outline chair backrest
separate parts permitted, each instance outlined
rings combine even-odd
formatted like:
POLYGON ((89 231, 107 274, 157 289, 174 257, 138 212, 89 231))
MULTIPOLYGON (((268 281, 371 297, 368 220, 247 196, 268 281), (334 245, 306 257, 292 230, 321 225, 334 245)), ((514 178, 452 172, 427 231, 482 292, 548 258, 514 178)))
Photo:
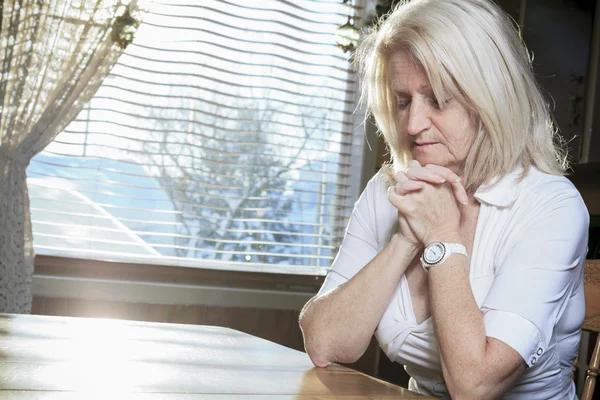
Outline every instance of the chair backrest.
MULTIPOLYGON (((584 274, 584 285, 586 304, 586 312, 584 321, 582 325, 582 330, 594 332, 600 332, 600 260, 586 260, 584 274)), ((594 347, 593 352, 586 375, 583 393, 581 399, 588 400, 592 399, 600 365, 600 336, 599 334, 594 347)))

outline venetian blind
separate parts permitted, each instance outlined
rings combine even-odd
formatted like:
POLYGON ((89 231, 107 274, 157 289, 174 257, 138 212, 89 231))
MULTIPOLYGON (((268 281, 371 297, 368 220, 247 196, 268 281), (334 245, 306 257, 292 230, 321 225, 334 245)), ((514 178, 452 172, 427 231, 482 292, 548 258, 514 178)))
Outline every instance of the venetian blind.
POLYGON ((297 273, 325 273, 335 255, 354 201, 359 178, 354 171, 362 153, 354 110, 357 96, 355 78, 347 56, 336 46, 335 31, 351 17, 359 26, 361 6, 336 0, 205 0, 195 1, 155 1, 136 37, 100 88, 76 119, 29 165, 28 172, 35 249, 38 254, 171 265, 297 273))

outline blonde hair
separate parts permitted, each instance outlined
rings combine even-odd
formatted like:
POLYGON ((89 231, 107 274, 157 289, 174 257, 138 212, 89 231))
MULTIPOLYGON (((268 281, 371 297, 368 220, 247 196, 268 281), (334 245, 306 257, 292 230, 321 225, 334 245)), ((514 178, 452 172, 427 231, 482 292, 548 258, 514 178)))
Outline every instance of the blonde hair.
POLYGON ((378 27, 363 40, 355 55, 362 78, 361 100, 375 120, 392 154, 393 166, 396 170, 404 167, 411 157, 406 141, 407 135, 402 133, 397 118, 397 100, 391 84, 390 56, 398 52, 406 53, 426 75, 437 99, 444 99, 448 95, 466 107, 478 131, 473 144, 460 172, 467 191, 473 191, 495 177, 502 177, 521 165, 525 173, 532 165, 545 172, 558 175, 563 174, 568 165, 553 123, 548 105, 535 81, 529 56, 512 19, 490 0, 406 0, 400 2, 391 14, 378 27))

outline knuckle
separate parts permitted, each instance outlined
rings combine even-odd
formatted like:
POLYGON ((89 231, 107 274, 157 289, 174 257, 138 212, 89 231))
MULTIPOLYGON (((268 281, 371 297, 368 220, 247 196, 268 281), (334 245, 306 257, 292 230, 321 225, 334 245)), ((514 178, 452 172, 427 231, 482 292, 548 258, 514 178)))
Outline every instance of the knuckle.
POLYGON ((398 182, 405 181, 407 180, 407 176, 405 172, 403 171, 398 171, 394 176, 395 181, 398 182))
POLYGON ((411 202, 404 205, 404 209, 407 214, 412 214, 416 211, 416 207, 414 203, 411 202))

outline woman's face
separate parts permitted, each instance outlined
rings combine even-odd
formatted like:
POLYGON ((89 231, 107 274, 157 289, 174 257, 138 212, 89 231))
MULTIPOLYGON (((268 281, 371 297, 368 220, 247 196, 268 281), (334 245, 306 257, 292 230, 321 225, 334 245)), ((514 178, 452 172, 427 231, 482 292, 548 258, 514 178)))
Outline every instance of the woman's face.
POLYGON ((420 165, 433 164, 447 167, 455 172, 459 172, 475 138, 476 130, 472 122, 467 109, 457 102, 449 98, 445 99, 438 104, 426 75, 403 52, 397 52, 391 56, 392 75, 392 86, 398 100, 398 116, 402 135, 407 135, 407 140, 413 159, 419 161, 420 165))

